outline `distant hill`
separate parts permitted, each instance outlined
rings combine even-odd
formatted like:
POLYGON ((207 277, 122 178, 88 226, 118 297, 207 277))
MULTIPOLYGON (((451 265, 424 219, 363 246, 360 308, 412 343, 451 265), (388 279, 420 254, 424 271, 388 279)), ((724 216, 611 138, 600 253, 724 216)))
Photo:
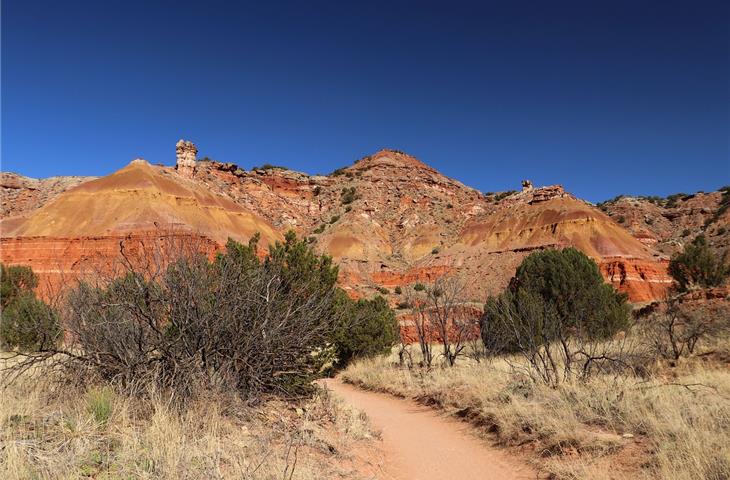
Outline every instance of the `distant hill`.
MULTIPOLYGON (((526 181, 521 191, 485 194, 443 175, 407 153, 385 149, 327 175, 312 175, 271 166, 245 171, 234 164, 194 160, 194 145, 180 144, 193 151, 179 152, 179 168, 152 165, 141 159, 110 175, 97 179, 81 177, 55 179, 53 183, 3 173, 2 247, 0 255, 5 262, 30 264, 42 274, 73 273, 78 261, 102 250, 114 256, 114 241, 129 235, 154 235, 155 230, 174 227, 177 233, 201 236, 221 247, 229 237, 246 242, 256 231, 262 234, 262 245, 278 240, 290 228, 309 240, 316 250, 330 254, 340 265, 340 282, 354 297, 386 292, 394 305, 399 301, 394 289, 419 282, 426 283, 446 273, 466 276, 469 298, 478 303, 505 286, 520 261, 533 250, 575 246, 597 261, 606 279, 639 303, 659 298, 669 284, 666 268, 668 249, 660 248, 665 240, 647 241, 646 232, 634 226, 641 210, 622 200, 604 204, 601 209, 564 191, 561 186, 535 187, 526 181), (23 202, 6 201, 10 197, 28 199, 23 202), (58 265, 49 268, 54 257, 58 265)), ((722 195, 716 192, 707 208, 711 209, 722 195)), ((705 222, 704 216, 691 224, 705 222)), ((718 224, 727 224, 725 216, 718 224)))

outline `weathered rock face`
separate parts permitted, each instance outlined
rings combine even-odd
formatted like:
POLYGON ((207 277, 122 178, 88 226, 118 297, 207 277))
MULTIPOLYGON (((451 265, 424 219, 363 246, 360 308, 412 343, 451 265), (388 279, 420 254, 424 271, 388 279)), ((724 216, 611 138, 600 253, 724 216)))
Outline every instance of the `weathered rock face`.
POLYGON ((308 238, 316 250, 333 256, 340 266, 340 284, 354 296, 369 296, 387 287, 392 304, 400 302, 393 289, 420 283, 429 283, 445 273, 465 276, 469 300, 479 303, 504 288, 522 259, 536 249, 576 246, 597 261, 605 277, 637 303, 660 297, 668 284, 666 260, 595 207, 566 193, 561 186, 537 187, 526 181, 522 192, 488 196, 447 177, 405 153, 386 149, 326 176, 312 176, 279 167, 246 171, 234 165, 209 161, 195 162, 195 145, 179 141, 176 170, 152 166, 140 160, 110 176, 71 189, 17 220, 3 219, 3 246, 15 245, 0 253, 5 262, 30 263, 40 269, 51 269, 49 255, 77 261, 95 250, 112 251, 89 239, 116 239, 173 225, 179 234, 198 235, 221 245, 229 236, 244 241, 257 231, 263 232, 262 246, 281 238, 281 233, 289 228, 308 238), (40 254, 41 239, 61 242, 40 254))
POLYGON ((197 160, 197 147, 192 142, 181 139, 176 143, 176 155, 177 159, 176 164, 176 169, 182 176, 190 178, 193 177, 195 171, 197 160))
POLYGON ((667 274, 667 260, 653 261, 636 258, 630 259, 605 257, 599 263, 599 269, 608 282, 612 284, 617 290, 628 294, 632 302, 639 303, 649 302, 663 298, 667 290, 672 285, 672 280, 667 274))
MULTIPOLYGON (((64 288, 73 285, 80 279, 96 279, 99 275, 112 277, 115 271, 121 271, 121 255, 123 251, 128 259, 140 255, 141 251, 153 256, 172 258, 186 247, 211 256, 223 247, 219 244, 206 237, 189 232, 170 230, 166 231, 152 230, 132 232, 126 235, 114 234, 97 236, 63 237, 40 236, 10 237, 3 237, 0 252, 0 260, 8 264, 29 265, 39 277, 39 294, 46 299, 50 299, 62 292, 64 288)), ((151 262, 158 262, 159 258, 147 258, 151 262)))
POLYGON ((91 263, 109 263, 120 255, 120 242, 131 239, 135 242, 150 242, 156 239, 171 238, 194 241, 202 246, 204 251, 209 252, 212 245, 222 246, 229 237, 244 242, 259 232, 264 245, 280 240, 282 236, 272 225, 227 197, 210 193, 196 184, 183 179, 170 168, 152 166, 140 158, 112 175, 83 183, 57 196, 51 201, 24 217, 5 218, 0 223, 3 238, 0 250, 0 260, 7 263, 31 265, 39 274, 42 280, 57 284, 62 278, 78 276, 91 263))
POLYGON ((681 250, 686 243, 690 242, 699 234, 704 234, 709 244, 719 255, 730 249, 730 208, 722 209, 723 205, 730 205, 730 188, 726 194, 720 191, 705 193, 671 195, 666 199, 659 198, 633 197, 625 196, 600 204, 599 207, 644 244, 666 255, 670 255, 681 250))
POLYGON ((0 172, 0 197, 2 201, 0 205, 0 218, 20 216, 33 211, 65 191, 87 181, 95 179, 95 177, 53 177, 45 179, 35 179, 8 172, 0 172))

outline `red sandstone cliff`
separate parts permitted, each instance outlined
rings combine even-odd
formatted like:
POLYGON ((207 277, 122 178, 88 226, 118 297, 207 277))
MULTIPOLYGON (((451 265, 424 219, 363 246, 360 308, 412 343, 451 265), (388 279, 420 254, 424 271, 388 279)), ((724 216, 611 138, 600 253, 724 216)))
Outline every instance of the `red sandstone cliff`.
POLYGON ((178 144, 178 170, 137 161, 109 176, 88 182, 10 212, 3 211, 1 261, 30 264, 41 273, 70 272, 97 254, 114 255, 120 239, 171 227, 178 235, 200 236, 219 246, 230 236, 244 241, 257 231, 262 232, 262 245, 280 239, 282 231, 293 229, 310 240, 316 250, 332 255, 341 267, 341 283, 353 296, 370 295, 382 288, 391 289, 391 302, 399 303, 394 287, 430 282, 447 272, 467 277, 469 299, 478 303, 504 287, 522 258, 536 249, 576 246, 597 261, 605 277, 637 303, 660 297, 668 284, 665 258, 630 234, 607 214, 563 191, 560 186, 534 188, 528 183, 523 191, 504 197, 484 194, 447 177, 407 154, 384 149, 328 176, 314 176, 279 168, 245 171, 232 164, 194 161, 194 145, 184 142, 178 144))
POLYGON ((202 250, 209 253, 222 246, 229 237, 244 242, 257 232, 261 234, 263 244, 271 243, 282 238, 279 232, 264 219, 247 210, 228 197, 211 193, 172 169, 150 165, 145 160, 135 160, 126 167, 106 177, 84 182, 60 194, 42 206, 24 215, 3 218, 1 222, 0 260, 6 263, 30 265, 38 273, 42 283, 54 285, 76 277, 118 258, 124 245, 129 249, 138 249, 143 245, 152 246, 164 239, 197 244, 202 250))

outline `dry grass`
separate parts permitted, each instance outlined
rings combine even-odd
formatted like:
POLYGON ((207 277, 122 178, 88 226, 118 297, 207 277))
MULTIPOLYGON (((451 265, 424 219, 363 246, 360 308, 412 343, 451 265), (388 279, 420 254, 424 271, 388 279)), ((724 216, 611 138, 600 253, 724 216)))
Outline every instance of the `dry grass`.
POLYGON ((234 397, 220 396, 198 400, 181 412, 172 407, 169 399, 162 395, 146 400, 135 399, 115 393, 111 388, 93 388, 81 390, 52 383, 35 372, 27 375, 3 390, 0 405, 0 478, 7 479, 217 479, 285 479, 356 478, 354 473, 343 469, 350 447, 356 442, 370 437, 367 418, 323 393, 310 401, 295 405, 273 400, 257 408, 248 407, 234 397))
POLYGON ((648 381, 624 377, 598 376, 586 382, 569 382, 556 389, 534 383, 514 372, 504 359, 480 364, 462 359, 455 368, 435 368, 430 371, 398 368, 395 356, 357 362, 343 373, 344 380, 367 388, 415 398, 467 419, 493 433, 501 444, 529 452, 538 466, 552 474, 554 478, 579 479, 650 478, 686 480, 730 478, 730 372, 726 366, 709 366, 698 360, 684 362, 678 367, 664 370, 665 376, 648 381))

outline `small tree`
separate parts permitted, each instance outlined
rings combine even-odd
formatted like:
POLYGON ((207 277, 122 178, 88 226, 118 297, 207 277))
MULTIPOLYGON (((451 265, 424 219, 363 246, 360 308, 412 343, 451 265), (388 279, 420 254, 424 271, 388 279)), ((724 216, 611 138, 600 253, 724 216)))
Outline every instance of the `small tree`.
POLYGON ((454 365, 458 356, 463 353, 469 333, 477 331, 479 321, 466 315, 463 306, 463 283, 458 278, 445 276, 437 279, 433 284, 428 286, 418 283, 406 292, 406 303, 410 306, 423 360, 424 366, 431 367, 433 359, 433 346, 431 342, 441 343, 443 356, 449 367, 454 365))
POLYGON ((61 333, 56 313, 47 304, 31 295, 26 294, 14 299, 7 307, 3 308, 0 323, 0 339, 5 346, 11 348, 16 348, 23 351, 41 351, 54 347, 59 341, 61 333))
POLYGON ((38 278, 31 268, 26 266, 6 266, 0 263, 0 307, 4 308, 17 298, 24 295, 31 294, 38 285, 38 278))
POLYGON ((706 288, 720 285, 730 274, 730 266, 727 262, 727 252, 720 257, 716 256, 710 248, 704 235, 699 235, 689 244, 685 245, 684 250, 672 256, 669 265, 669 272, 675 281, 678 291, 686 291, 696 288, 706 288))
POLYGON ((0 344, 6 348, 16 348, 23 351, 35 351, 50 348, 58 342, 61 332, 58 323, 57 315, 54 310, 41 300, 36 298, 34 290, 38 285, 38 278, 31 268, 26 266, 6 266, 0 263, 0 344))
POLYGON ((422 356, 422 362, 424 367, 431 368, 433 360, 433 348, 431 342, 434 336, 433 328, 428 313, 428 309, 426 303, 419 295, 425 288, 419 290, 414 287, 407 290, 405 295, 406 301, 402 303, 406 308, 410 308, 422 356))
POLYGON ((470 323, 464 314, 462 303, 464 286, 460 280, 454 277, 439 277, 432 286, 426 289, 426 298, 425 303, 428 319, 433 329, 439 336, 442 346, 442 353, 449 366, 454 366, 457 358, 465 347, 465 341, 468 335, 470 323))
POLYGON ((551 250, 533 253, 523 261, 507 289, 497 297, 489 297, 481 323, 482 338, 488 353, 505 352, 520 353, 527 359, 533 372, 546 383, 555 385, 574 373, 576 361, 582 366, 581 375, 586 376, 597 363, 610 360, 605 351, 597 351, 593 341, 608 338, 629 327, 629 308, 624 294, 617 293, 612 286, 605 284, 595 263, 576 249, 570 248, 562 250, 551 250))
POLYGON ((356 358, 370 357, 388 352, 399 341, 399 328, 394 312, 383 297, 378 296, 371 300, 363 299, 353 302, 343 292, 338 305, 344 311, 340 316, 342 320, 336 331, 334 338, 338 365, 344 365, 356 358))

